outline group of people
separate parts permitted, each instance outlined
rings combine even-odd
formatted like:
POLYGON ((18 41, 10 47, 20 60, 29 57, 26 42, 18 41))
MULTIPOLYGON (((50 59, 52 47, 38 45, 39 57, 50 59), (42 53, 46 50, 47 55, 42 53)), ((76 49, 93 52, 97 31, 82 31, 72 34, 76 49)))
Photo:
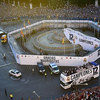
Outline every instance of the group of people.
POLYGON ((87 63, 87 64, 82 66, 78 66, 76 69, 76 72, 79 72, 93 67, 91 64, 92 63, 87 63))
POLYGON ((76 18, 81 19, 90 19, 88 18, 92 19, 96 18, 99 19, 100 17, 100 11, 98 6, 98 8, 93 5, 88 5, 85 7, 77 7, 79 6, 65 4, 65 6, 63 7, 54 9, 49 7, 36 7, 32 9, 31 9, 27 7, 21 6, 16 6, 18 5, 12 6, 11 4, 1 3, 0 6, 0 12, 1 10, 0 17, 1 19, 5 19, 11 17, 15 17, 30 16, 28 17, 32 16, 35 17, 40 16, 41 19, 43 17, 45 19, 50 19, 67 18, 65 19, 69 18, 72 19, 76 18))
MULTIPOLYGON (((13 94, 10 94, 9 97, 11 100, 13 100, 13 94)), ((5 90, 5 95, 8 96, 8 93, 6 89, 5 90)))
MULTIPOLYGON (((15 99, 12 93, 10 94, 8 94, 8 92, 6 88, 5 87, 5 91, 4 91, 6 96, 9 97, 10 100, 15 100, 15 99)), ((22 96, 20 100, 24 100, 24 98, 22 96)), ((28 99, 29 100, 31 100, 30 96, 28 99)))
POLYGON ((68 76, 72 74, 77 73, 81 71, 85 70, 89 68, 90 68, 94 67, 89 63, 88 63, 85 65, 72 68, 69 69, 64 71, 63 74, 67 74, 65 75, 68 76))
POLYGON ((57 100, 100 100, 100 86, 96 86, 96 87, 85 89, 80 90, 76 91, 71 92, 73 93, 62 95, 64 96, 54 99, 57 100))

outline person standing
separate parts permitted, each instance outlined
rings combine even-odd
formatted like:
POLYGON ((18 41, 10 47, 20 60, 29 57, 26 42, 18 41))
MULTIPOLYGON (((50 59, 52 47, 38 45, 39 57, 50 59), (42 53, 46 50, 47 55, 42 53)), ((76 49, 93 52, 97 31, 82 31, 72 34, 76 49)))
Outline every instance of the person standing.
POLYGON ((53 75, 52 70, 50 74, 52 75, 52 73, 53 75))
POLYGON ((13 94, 10 94, 10 99, 13 100, 13 94))
POLYGON ((5 87, 5 94, 7 97, 7 91, 5 87))
POLYGON ((31 100, 30 96, 28 100, 31 100))
POLYGON ((47 74, 47 73, 45 72, 44 74, 46 78, 47 74))

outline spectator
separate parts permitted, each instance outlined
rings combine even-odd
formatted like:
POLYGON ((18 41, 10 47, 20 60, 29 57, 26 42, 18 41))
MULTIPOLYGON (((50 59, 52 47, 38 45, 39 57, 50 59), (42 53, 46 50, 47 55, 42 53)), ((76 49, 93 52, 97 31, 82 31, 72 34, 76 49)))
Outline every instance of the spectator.
POLYGON ((7 91, 5 87, 5 94, 7 97, 7 91))
POLYGON ((70 94, 68 96, 68 94, 61 96, 63 97, 57 98, 55 100, 59 99, 57 100, 100 100, 100 86, 95 87, 86 89, 83 89, 79 91, 78 89, 78 91, 74 91, 70 94))
POLYGON ((45 17, 43 18, 48 19, 47 15, 48 17, 49 15, 49 19, 53 19, 55 18, 57 19, 61 18, 80 19, 93 19, 93 21, 96 16, 96 19, 99 19, 100 16, 99 12, 100 14, 99 6, 98 8, 93 5, 89 5, 85 7, 81 8, 77 7, 79 6, 69 5, 69 6, 65 4, 66 5, 62 8, 51 9, 47 7, 38 7, 31 9, 20 6, 16 7, 18 6, 13 6, 9 4, 3 3, 1 3, 0 6, 0 12, 1 10, 0 17, 2 19, 6 19, 6 20, 10 18, 10 19, 12 18, 19 17, 17 18, 24 16, 29 16, 38 17, 36 16, 45 17))
POLYGON ((10 99, 13 100, 13 94, 10 94, 10 99))

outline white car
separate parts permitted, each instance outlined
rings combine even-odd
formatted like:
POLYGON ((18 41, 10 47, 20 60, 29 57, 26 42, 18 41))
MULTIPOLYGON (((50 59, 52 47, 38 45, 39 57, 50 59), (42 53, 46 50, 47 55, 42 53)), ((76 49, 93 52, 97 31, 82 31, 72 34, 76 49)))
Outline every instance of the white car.
POLYGON ((15 69, 11 69, 10 71, 9 69, 9 74, 16 77, 20 77, 22 75, 20 71, 19 73, 19 71, 15 69))
POLYGON ((50 69, 53 73, 58 74, 59 74, 60 71, 58 67, 55 63, 50 63, 49 66, 50 69))

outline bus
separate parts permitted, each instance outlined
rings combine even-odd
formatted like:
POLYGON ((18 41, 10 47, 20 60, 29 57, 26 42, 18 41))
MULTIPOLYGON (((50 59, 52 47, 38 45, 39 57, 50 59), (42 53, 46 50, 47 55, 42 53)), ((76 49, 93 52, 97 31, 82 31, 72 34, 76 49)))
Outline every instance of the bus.
POLYGON ((60 86, 65 89, 71 88, 73 86, 77 85, 81 85, 81 84, 90 80, 94 78, 100 77, 99 76, 99 65, 95 62, 89 62, 89 63, 83 66, 82 66, 75 69, 77 70, 72 73, 68 74, 68 72, 62 72, 60 75, 60 86))

